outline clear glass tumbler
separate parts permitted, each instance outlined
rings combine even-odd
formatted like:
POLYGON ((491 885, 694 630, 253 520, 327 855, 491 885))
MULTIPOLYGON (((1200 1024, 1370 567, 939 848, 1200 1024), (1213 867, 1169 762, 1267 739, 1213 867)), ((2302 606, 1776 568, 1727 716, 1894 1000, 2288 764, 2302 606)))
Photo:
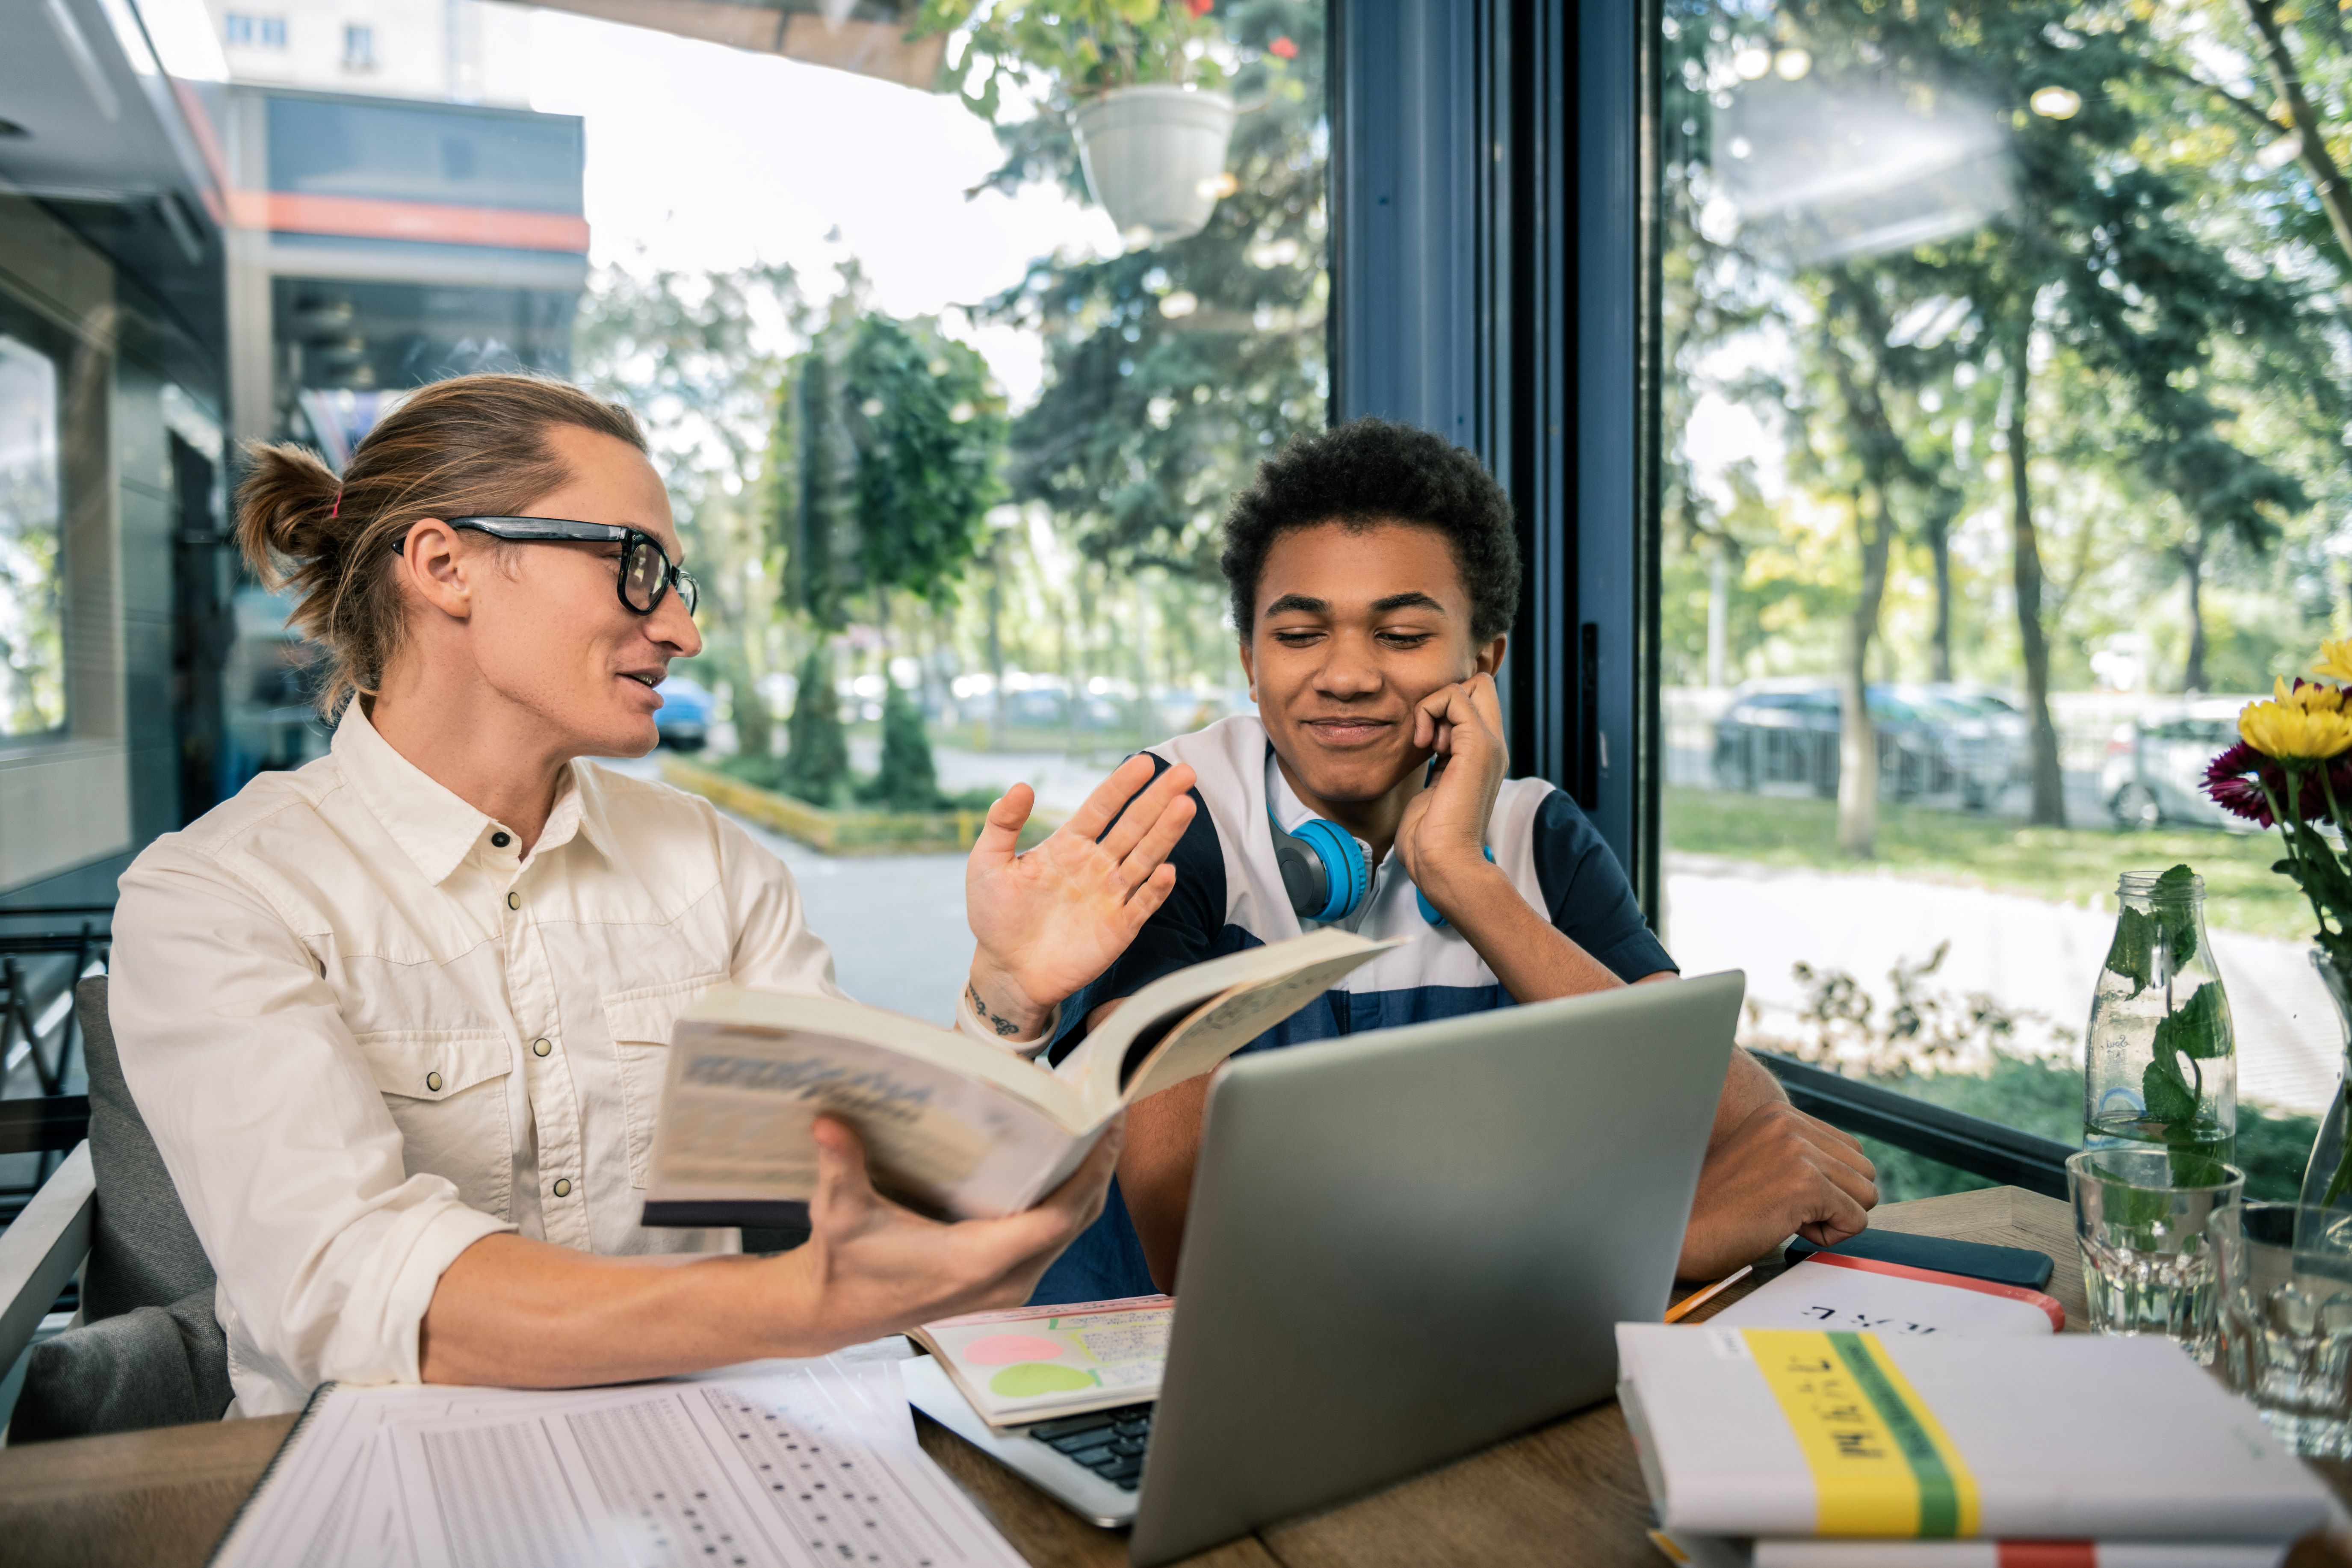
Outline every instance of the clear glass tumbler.
POLYGON ((2067 1170, 2092 1331, 2114 1334, 2158 1334, 2177 1340, 2204 1365, 2214 1362, 2221 1300, 2243 1264, 2240 1216, 2244 1176, 2237 1167, 2220 1164, 2218 1180, 2180 1184, 2168 1150, 2142 1146, 2088 1149, 2067 1159, 2067 1170))
POLYGON ((2231 1269, 2234 1280, 2221 1312, 2216 1368, 2231 1388, 2252 1399, 2273 1431, 2304 1458, 2352 1458, 2352 1260, 2338 1248, 2309 1246, 2309 1238, 2330 1235, 2324 1211, 2291 1204, 2248 1204, 2242 1206, 2242 1266, 2231 1269))

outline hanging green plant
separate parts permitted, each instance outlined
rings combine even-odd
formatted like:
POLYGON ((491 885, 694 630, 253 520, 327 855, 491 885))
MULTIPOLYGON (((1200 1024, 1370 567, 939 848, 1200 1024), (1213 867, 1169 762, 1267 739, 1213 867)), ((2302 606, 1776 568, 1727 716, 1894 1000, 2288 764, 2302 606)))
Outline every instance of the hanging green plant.
POLYGON ((971 110, 994 122, 1008 88, 1035 103, 1066 109, 1119 88, 1157 84, 1221 90, 1228 84, 1226 68, 1214 47, 1223 41, 1212 0, 999 0, 975 21, 981 0, 925 0, 913 31, 919 36, 969 29, 961 93, 971 110))

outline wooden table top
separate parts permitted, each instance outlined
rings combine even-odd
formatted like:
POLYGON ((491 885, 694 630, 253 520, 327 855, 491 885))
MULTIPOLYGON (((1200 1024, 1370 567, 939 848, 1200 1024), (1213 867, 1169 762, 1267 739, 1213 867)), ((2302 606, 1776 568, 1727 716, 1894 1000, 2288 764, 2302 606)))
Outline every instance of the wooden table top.
MULTIPOLYGON (((1187 1561, 1204 1568, 1404 1568, 1441 1563, 1657 1567, 1665 1561, 1646 1540, 1647 1501, 1623 1419, 1612 1400, 1349 1504, 1269 1528, 1187 1561)), ((25 1568, 89 1564, 188 1568, 203 1563, 294 1419, 276 1416, 0 1449, 0 1556, 25 1568)), ((916 1415, 920 1442, 1036 1568, 1107 1568, 1127 1563, 1126 1534, 1090 1527, 920 1414, 916 1415)), ((2054 1259, 2049 1292, 2065 1306, 2071 1329, 2086 1310, 2067 1205, 2007 1187, 1886 1205, 1872 1216, 1877 1228, 2034 1248, 2054 1259)), ((2315 1542, 2297 1549, 2293 1564, 2352 1563, 2315 1542)), ((1754 1288, 1751 1279, 1693 1315, 1700 1321, 1754 1288)), ((2341 1496, 2352 1497, 2347 1467, 2327 1467, 2341 1496)))

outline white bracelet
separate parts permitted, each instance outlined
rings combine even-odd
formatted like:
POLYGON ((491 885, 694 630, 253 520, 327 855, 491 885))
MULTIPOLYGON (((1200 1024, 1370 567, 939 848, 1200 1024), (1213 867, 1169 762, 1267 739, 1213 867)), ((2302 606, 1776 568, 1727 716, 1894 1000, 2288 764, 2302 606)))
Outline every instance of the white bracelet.
POLYGON ((961 1031, 1025 1058, 1034 1058, 1051 1044, 1056 1034, 1060 1016, 1060 1005, 1056 1004, 1034 1037, 1019 1040, 1004 1038, 978 1011, 970 983, 960 994, 957 1016, 957 1027, 961 1031))

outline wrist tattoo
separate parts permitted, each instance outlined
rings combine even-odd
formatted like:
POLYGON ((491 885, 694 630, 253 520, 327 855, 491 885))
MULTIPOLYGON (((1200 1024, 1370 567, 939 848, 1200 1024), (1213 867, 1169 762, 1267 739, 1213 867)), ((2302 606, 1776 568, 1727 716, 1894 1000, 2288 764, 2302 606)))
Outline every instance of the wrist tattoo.
POLYGON ((968 994, 979 1017, 992 1026, 1001 1038, 1017 1038, 1023 1032, 1016 1024, 992 1011, 982 998, 976 985, 968 983, 968 994))

